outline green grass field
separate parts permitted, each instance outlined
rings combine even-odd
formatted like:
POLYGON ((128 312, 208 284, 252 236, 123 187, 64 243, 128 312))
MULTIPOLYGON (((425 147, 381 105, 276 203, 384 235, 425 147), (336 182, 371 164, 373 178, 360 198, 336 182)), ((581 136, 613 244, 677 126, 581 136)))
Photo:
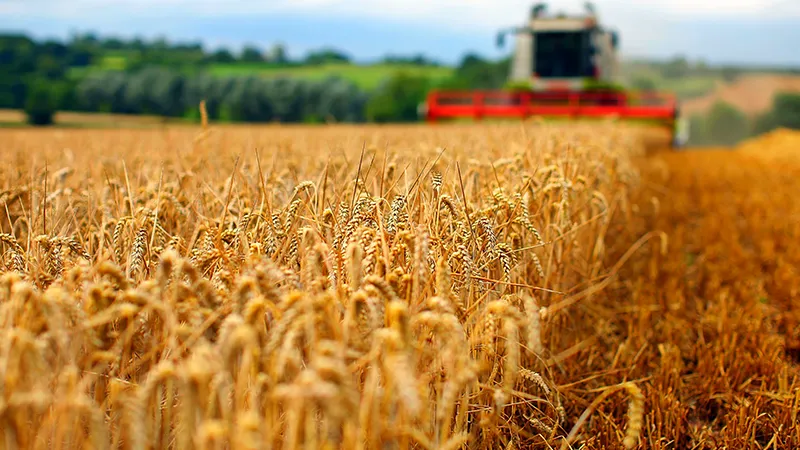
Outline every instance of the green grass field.
POLYGON ((657 89, 661 91, 672 92, 681 100, 687 100, 693 98, 700 97, 714 90, 717 84, 724 81, 721 76, 712 74, 706 75, 693 75, 677 78, 665 78, 658 71, 651 67, 634 64, 624 65, 623 63, 622 70, 626 85, 637 78, 646 78, 652 80, 655 84, 657 89))
POLYGON ((722 81, 722 77, 708 76, 691 76, 677 79, 661 79, 657 80, 657 87, 661 90, 672 92, 680 99, 684 100, 703 96, 713 90, 717 83, 722 81))
MULTIPOLYGON (((383 81, 395 73, 402 71, 410 74, 427 76, 434 82, 441 81, 452 75, 454 69, 449 67, 431 67, 408 65, 386 64, 364 65, 332 64, 316 66, 279 67, 266 63, 231 63, 229 64, 213 64, 204 70, 215 76, 223 77, 230 76, 257 76, 266 78, 289 77, 311 80, 321 80, 331 76, 338 76, 354 83, 361 88, 368 90, 375 88, 383 81)), ((653 77, 659 90, 675 93, 681 99, 689 99, 699 97, 712 91, 721 78, 713 76, 689 76, 684 78, 671 79, 653 77)), ((123 57, 115 55, 104 57, 97 66, 71 69, 70 74, 72 78, 79 78, 92 71, 104 71, 125 70, 125 61, 123 57)))
POLYGON ((235 76, 254 75, 266 77, 278 77, 282 76, 318 80, 333 76, 338 76, 353 82, 363 89, 371 89, 377 87, 383 80, 400 71, 417 75, 423 75, 431 78, 434 82, 442 80, 450 76, 454 70, 449 67, 429 67, 409 65, 387 64, 363 65, 337 64, 329 64, 317 66, 285 67, 277 68, 268 64, 252 64, 234 63, 232 64, 216 64, 211 66, 209 70, 212 74, 220 76, 235 76))
MULTIPOLYGON (((292 67, 278 66, 268 63, 231 63, 225 64, 213 64, 202 70, 216 76, 224 77, 229 76, 247 76, 251 75, 268 78, 281 77, 292 77, 309 80, 320 80, 333 76, 338 76, 344 79, 351 81, 361 88, 367 90, 375 88, 384 80, 398 72, 427 76, 434 82, 444 80, 453 74, 453 68, 449 67, 419 66, 408 64, 377 64, 367 65, 345 64, 328 64, 316 66, 302 66, 292 67)), ((97 64, 90 67, 72 68, 69 73, 72 78, 80 78, 88 73, 96 71, 111 71, 124 70, 126 66, 126 60, 124 56, 119 54, 110 54, 102 58, 97 64)))

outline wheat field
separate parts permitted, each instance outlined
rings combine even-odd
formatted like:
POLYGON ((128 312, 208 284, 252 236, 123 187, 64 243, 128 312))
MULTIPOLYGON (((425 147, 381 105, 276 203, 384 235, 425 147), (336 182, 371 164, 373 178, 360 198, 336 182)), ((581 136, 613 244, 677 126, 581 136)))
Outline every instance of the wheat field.
POLYGON ((0 377, 0 441, 8 448, 236 449, 687 448, 789 448, 799 444, 798 303, 800 255, 790 244, 800 236, 792 197, 800 177, 765 177, 793 166, 745 154, 646 154, 640 131, 612 124, 532 124, 292 127, 280 126, 171 127, 134 130, 0 130, 5 164, 0 167, 0 252, 0 377))

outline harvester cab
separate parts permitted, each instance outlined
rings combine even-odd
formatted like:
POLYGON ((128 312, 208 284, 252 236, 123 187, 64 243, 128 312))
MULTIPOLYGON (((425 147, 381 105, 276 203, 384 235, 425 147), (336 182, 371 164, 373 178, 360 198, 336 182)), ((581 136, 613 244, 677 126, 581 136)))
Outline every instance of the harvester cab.
POLYGON ((618 56, 620 41, 617 32, 602 27, 593 5, 587 4, 585 13, 576 15, 549 14, 545 4, 532 6, 529 18, 524 25, 500 31, 497 36, 497 46, 503 47, 509 34, 515 38, 507 87, 499 91, 473 91, 469 92, 435 91, 428 94, 423 110, 428 121, 463 118, 481 119, 490 118, 565 117, 575 119, 613 117, 621 119, 652 122, 670 130, 673 147, 683 146, 688 136, 685 121, 679 120, 679 109, 675 97, 669 93, 651 92, 638 92, 625 89, 620 83, 618 56))
POLYGON ((532 8, 529 22, 526 26, 499 31, 497 42, 499 47, 504 47, 506 34, 513 33, 516 39, 509 80, 513 84, 519 86, 527 85, 532 89, 538 91, 581 91, 604 86, 613 87, 617 80, 617 57, 616 53, 619 43, 618 36, 615 32, 603 29, 599 24, 594 7, 588 6, 585 14, 569 16, 565 14, 548 15, 544 5, 540 4, 532 8))

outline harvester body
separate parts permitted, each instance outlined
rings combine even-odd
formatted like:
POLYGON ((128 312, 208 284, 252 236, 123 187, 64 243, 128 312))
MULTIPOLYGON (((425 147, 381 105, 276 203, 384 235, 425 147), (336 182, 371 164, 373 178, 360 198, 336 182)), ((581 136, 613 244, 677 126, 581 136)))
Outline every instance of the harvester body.
MULTIPOLYGON (((606 30, 599 26, 596 15, 592 12, 586 15, 574 16, 558 16, 552 17, 532 14, 528 26, 511 30, 515 38, 515 45, 510 76, 510 81, 521 86, 528 82, 533 90, 540 91, 569 89, 575 91, 585 90, 592 81, 608 84, 618 83, 617 50, 618 41, 616 33, 606 30)), ((498 43, 502 44, 506 30, 498 34, 498 43)))
POLYGON ((657 92, 636 92, 620 87, 618 59, 619 39, 617 33, 602 27, 593 8, 588 5, 586 15, 548 15, 543 4, 532 7, 530 18, 524 26, 501 31, 498 35, 498 46, 504 45, 506 34, 513 34, 515 41, 507 89, 495 91, 433 91, 429 93, 424 109, 426 119, 431 122, 449 119, 519 118, 538 117, 595 118, 612 117, 653 122, 669 128, 672 132, 674 146, 682 145, 686 133, 678 132, 678 104, 673 94, 657 92))

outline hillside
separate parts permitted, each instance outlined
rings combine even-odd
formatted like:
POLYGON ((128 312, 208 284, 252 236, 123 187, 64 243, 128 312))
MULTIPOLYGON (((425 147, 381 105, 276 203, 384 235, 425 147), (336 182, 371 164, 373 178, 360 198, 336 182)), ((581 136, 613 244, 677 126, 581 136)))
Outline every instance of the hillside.
MULTIPOLYGON (((233 63, 214 63, 202 68, 194 68, 185 72, 205 71, 217 77, 240 76, 257 76, 263 78, 287 77, 308 80, 320 80, 330 77, 336 76, 353 83, 362 89, 370 90, 379 86, 382 81, 399 72, 425 76, 434 81, 441 81, 451 76, 455 70, 450 67, 392 63, 361 64, 339 63, 312 65, 283 66, 267 63, 231 62, 233 63)), ((126 70, 127 64, 122 56, 105 57, 96 64, 88 67, 75 68, 70 71, 70 76, 74 79, 79 79, 90 73, 126 70)))
POLYGON ((690 115, 695 114, 702 114, 708 111, 715 102, 720 101, 727 102, 749 116, 754 116, 765 112, 770 109, 774 95, 779 92, 785 91, 800 92, 800 76, 794 75, 766 74, 741 75, 734 81, 729 83, 719 82, 714 90, 707 95, 684 101, 682 107, 684 112, 690 115))
POLYGON ((435 81, 443 80, 452 75, 453 69, 449 67, 437 66, 423 66, 408 64, 377 64, 367 65, 345 64, 330 64, 289 67, 278 67, 268 64, 254 64, 233 63, 229 64, 214 64, 210 66, 209 72, 218 76, 229 76, 256 75, 267 78, 280 77, 289 77, 313 80, 318 80, 333 76, 338 76, 354 83, 362 89, 372 89, 377 87, 383 80, 400 71, 413 74, 426 76, 435 81))

